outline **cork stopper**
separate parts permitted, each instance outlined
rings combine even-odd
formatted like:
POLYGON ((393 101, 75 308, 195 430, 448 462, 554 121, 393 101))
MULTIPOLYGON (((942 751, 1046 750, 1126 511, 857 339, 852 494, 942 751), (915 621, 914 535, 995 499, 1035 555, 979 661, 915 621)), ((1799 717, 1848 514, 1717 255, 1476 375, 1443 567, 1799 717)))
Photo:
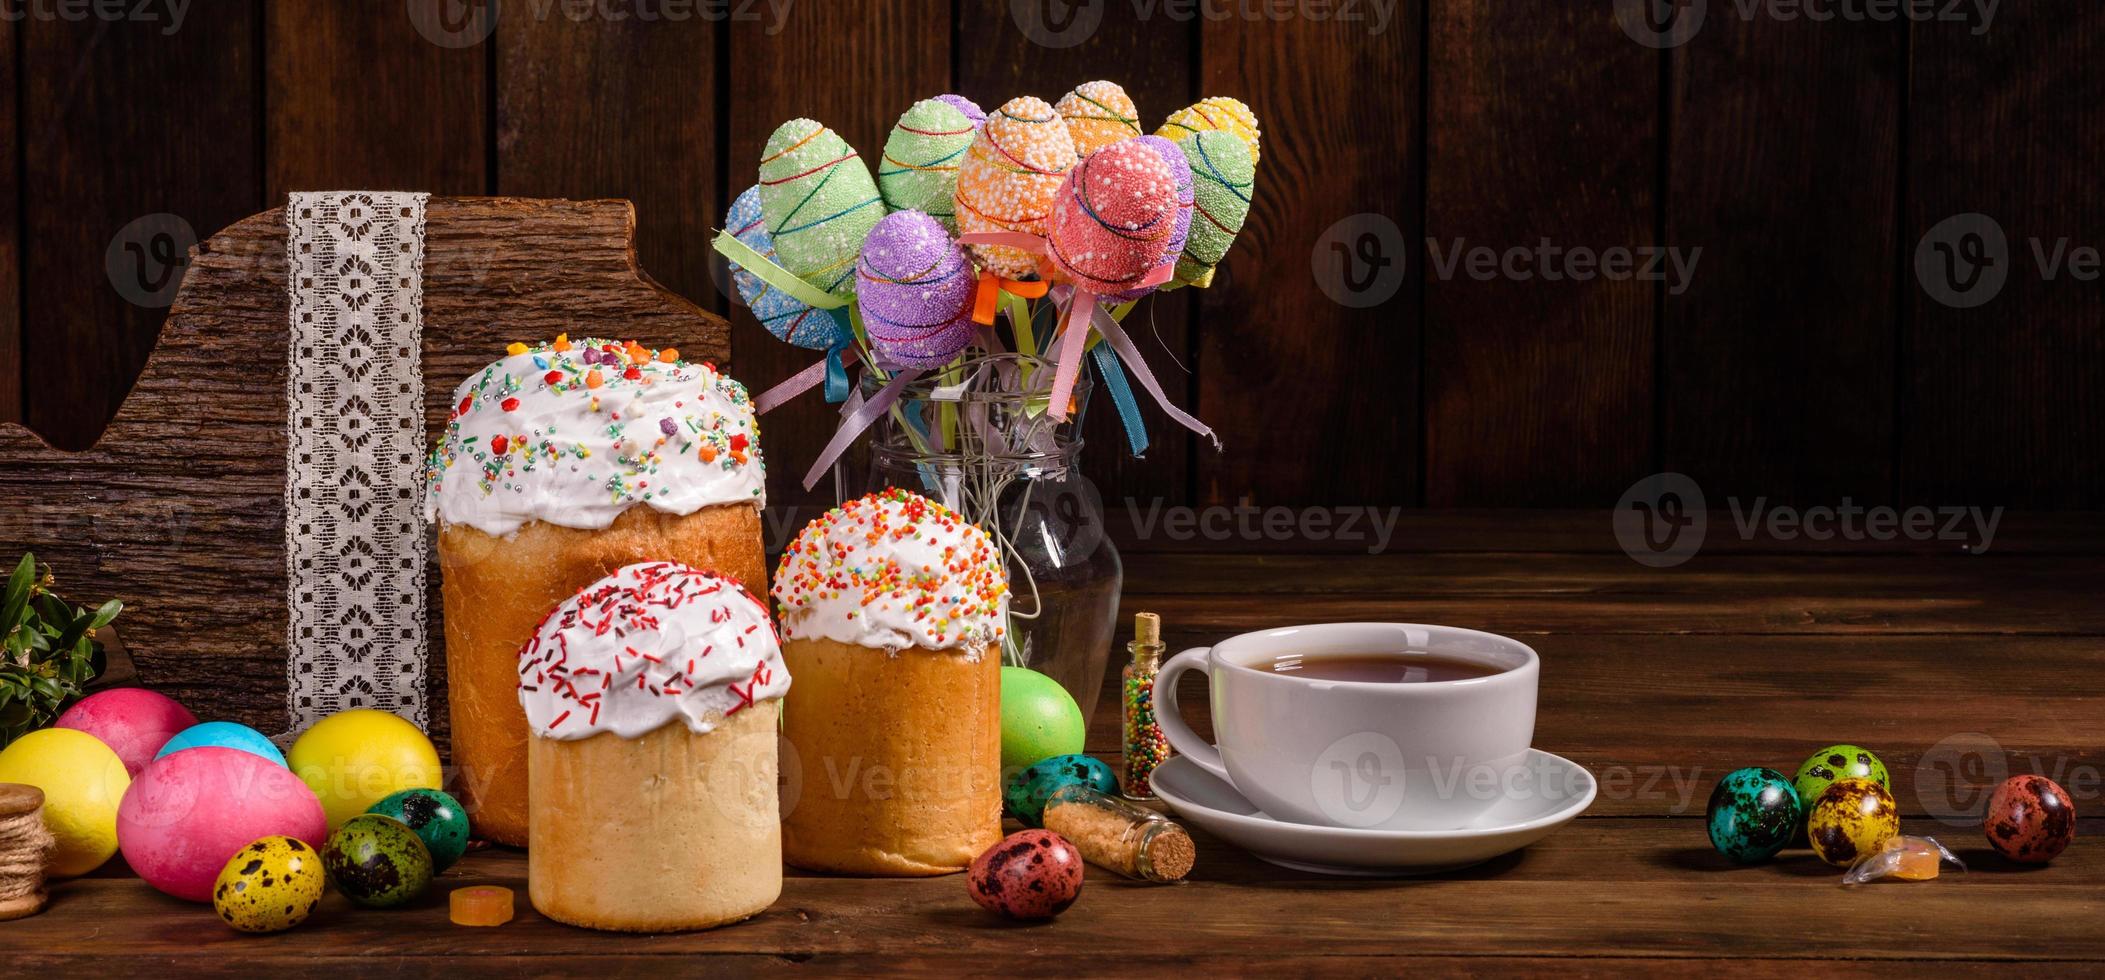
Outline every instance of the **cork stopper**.
POLYGON ((44 793, 37 787, 24 784, 0 783, 0 816, 13 816, 31 813, 42 807, 45 801, 44 793))
POLYGON ((1159 615, 1151 612, 1141 612, 1135 615, 1135 643, 1152 647, 1161 645, 1161 621, 1159 615))

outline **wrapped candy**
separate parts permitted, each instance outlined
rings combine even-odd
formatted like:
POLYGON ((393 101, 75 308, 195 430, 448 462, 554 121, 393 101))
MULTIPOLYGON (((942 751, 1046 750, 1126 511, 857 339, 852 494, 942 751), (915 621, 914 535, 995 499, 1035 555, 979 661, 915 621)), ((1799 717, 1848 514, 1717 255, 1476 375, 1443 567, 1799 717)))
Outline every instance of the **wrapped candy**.
MULTIPOLYGON (((765 328, 777 338, 801 348, 827 350, 845 341, 846 337, 837 320, 824 311, 816 310, 791 296, 770 286, 759 276, 734 261, 729 263, 734 285, 741 299, 765 328)), ((733 203, 723 225, 741 242, 765 258, 775 260, 776 254, 766 228, 762 211, 759 186, 746 189, 733 203)))
POLYGON ((1962 871, 1967 870, 1964 862, 1933 837, 1894 836, 1882 848, 1863 857, 1850 867, 1842 880, 1843 885, 1860 884, 1890 876, 1900 880, 1913 881, 1929 880, 1938 877, 1943 863, 1951 863, 1962 871))
MULTIPOLYGON (((959 172, 956 196, 958 229, 962 232, 1011 232, 1043 237, 1047 231, 1047 220, 1062 183, 1079 158, 1064 119, 1051 106, 1034 97, 1014 98, 990 115, 969 150, 959 172)), ((1004 245, 974 245, 973 252, 990 271, 1007 278, 1022 279, 1038 270, 1032 253, 1004 245)))
POLYGON ((1061 275, 1088 293, 1108 294, 1136 288, 1168 255, 1179 209, 1177 175, 1154 147, 1134 140, 1111 145, 1084 159, 1071 171, 1054 206, 1048 229, 1048 254, 1061 275))
POLYGON ((1201 132, 1216 131, 1230 133, 1247 145, 1252 168, 1256 166, 1260 156, 1261 133, 1256 116, 1247 105, 1236 99, 1223 97, 1211 97, 1171 114, 1156 134, 1177 142, 1201 132))
POLYGON ((1196 210, 1186 244, 1175 269, 1175 283, 1200 288, 1210 287, 1217 267, 1243 226, 1251 206, 1254 191, 1255 163, 1249 144, 1226 132, 1204 131, 1188 136, 1178 144, 1193 172, 1196 210))
POLYGON ((910 367, 930 369, 943 367, 961 352, 977 332, 971 315, 977 282, 966 255, 937 220, 920 211, 898 211, 882 219, 868 236, 858 266, 858 302, 872 346, 892 361, 910 367))
POLYGON ((955 194, 960 164, 971 145, 984 114, 962 97, 948 96, 918 101, 901 116, 889 135, 877 176, 878 187, 888 207, 894 211, 917 210, 932 216, 949 231, 955 233, 955 194), (971 108, 969 115, 958 103, 971 108))
POLYGON ((813 120, 799 118, 782 124, 767 141, 760 166, 761 203, 767 230, 783 268, 822 290, 842 296, 852 295, 855 287, 855 264, 868 233, 886 211, 870 172, 853 149, 835 132, 813 120))
POLYGON ((1055 108, 1067 124, 1078 154, 1085 158, 1100 149, 1142 134, 1137 107, 1124 89, 1116 83, 1107 81, 1091 81, 1078 86, 1059 101, 1055 108))

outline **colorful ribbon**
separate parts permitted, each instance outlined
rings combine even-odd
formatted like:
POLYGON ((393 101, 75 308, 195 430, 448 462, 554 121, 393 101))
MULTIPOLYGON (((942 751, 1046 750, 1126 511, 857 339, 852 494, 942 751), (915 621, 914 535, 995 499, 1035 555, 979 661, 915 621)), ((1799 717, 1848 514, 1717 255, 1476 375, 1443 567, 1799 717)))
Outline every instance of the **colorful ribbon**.
POLYGON ((1113 402, 1128 440, 1131 452, 1135 457, 1142 456, 1151 443, 1143 421, 1139 413, 1137 402, 1125 373, 1111 348, 1100 345, 1091 351, 1096 370, 1113 402))
POLYGON ((805 476, 801 485, 807 490, 812 489, 820 477, 846 450, 850 445, 897 401, 906 385, 922 375, 920 370, 906 370, 898 373, 873 398, 859 404, 850 403, 844 407, 843 421, 805 476))
POLYGON ((848 396, 850 386, 845 363, 845 353, 853 341, 862 335, 854 309, 846 299, 812 285, 739 240, 728 230, 722 230, 711 244, 718 252, 771 287, 812 308, 828 314, 836 322, 838 339, 826 352, 822 360, 762 393, 754 402, 756 414, 764 414, 823 382, 825 400, 830 404, 841 404, 848 396))
POLYGON ((1165 413, 1180 424, 1211 441, 1218 452, 1222 447, 1221 440, 1210 428, 1172 403, 1123 328, 1106 310, 1098 309, 1094 315, 1094 325, 1110 347, 1125 364, 1139 382, 1156 400, 1165 413))

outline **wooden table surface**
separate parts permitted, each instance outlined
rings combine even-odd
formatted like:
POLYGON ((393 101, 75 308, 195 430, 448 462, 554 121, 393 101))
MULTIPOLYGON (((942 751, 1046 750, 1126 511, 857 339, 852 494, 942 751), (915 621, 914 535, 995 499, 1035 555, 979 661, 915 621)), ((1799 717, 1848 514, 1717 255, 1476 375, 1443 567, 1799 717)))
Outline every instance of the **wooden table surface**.
MULTIPOLYGON (((525 908, 525 855, 501 849, 471 853, 417 907, 389 912, 355 911, 332 894, 309 924, 282 936, 244 937, 218 926, 209 909, 168 899, 120 872, 59 885, 45 915, 0 925, 0 944, 20 973, 96 974, 335 969, 368 973, 902 972, 1078 975, 1156 969, 1225 974, 1539 971, 1800 974, 1816 960, 1857 972, 2095 973, 2105 961, 2105 844, 2100 772, 2105 763, 2105 565, 2097 557, 2096 521, 2062 528, 2048 521, 1986 555, 1884 551, 1775 554, 1723 546, 1675 569, 1650 570, 1615 552, 1442 551, 1326 556, 1197 554, 1128 556, 1127 610, 1158 610, 1186 646, 1265 625, 1357 619, 1452 623, 1510 633, 1544 656, 1537 745, 1585 765, 1601 779, 1601 795, 1585 817, 1527 850, 1469 870, 1423 879, 1347 880, 1281 870, 1200 833, 1198 867, 1186 884, 1142 887, 1093 868, 1080 901, 1055 922, 1025 927, 995 920, 970 903, 962 878, 886 880, 791 876, 776 906, 746 924, 699 934, 634 937, 560 927, 525 908), (1748 764, 1790 770, 1810 750, 1837 740, 1870 745, 1887 760, 1909 832, 1938 835, 1972 866, 1930 882, 1849 888, 1801 848, 1764 867, 1731 867, 1709 849, 1701 820, 1709 789, 1723 772, 1748 764), (2075 844, 2048 868, 2017 868, 1989 853, 1977 826, 1946 817, 1986 798, 1975 782, 1997 767, 2057 777, 2085 812, 2075 844), (446 922, 445 892, 490 881, 519 891, 520 918, 500 929, 461 929, 446 922)), ((1107 697, 1092 725, 1091 751, 1115 754, 1115 701, 1107 697)))

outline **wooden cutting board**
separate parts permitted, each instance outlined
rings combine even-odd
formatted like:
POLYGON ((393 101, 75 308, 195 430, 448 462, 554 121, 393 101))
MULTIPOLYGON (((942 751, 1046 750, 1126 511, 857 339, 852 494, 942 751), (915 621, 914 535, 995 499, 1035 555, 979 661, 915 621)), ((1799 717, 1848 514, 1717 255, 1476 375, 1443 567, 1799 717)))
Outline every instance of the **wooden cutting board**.
MULTIPOLYGON (((119 625, 143 683, 179 699, 201 718, 235 720, 272 734, 286 729, 284 484, 287 351, 286 232, 281 209, 239 221, 197 246, 156 348, 119 413, 96 446, 79 454, 54 450, 26 429, 0 423, 0 554, 9 567, 24 548, 54 566, 62 590, 77 603, 121 597, 128 607, 119 625)), ((628 202, 434 197, 428 202, 423 346, 427 435, 435 439, 446 420, 452 390, 469 374, 502 355, 505 344, 556 335, 635 338, 655 346, 677 346, 691 359, 728 363, 728 323, 652 281, 636 264, 634 207, 628 202)), ((447 720, 436 556, 429 595, 431 733, 444 744, 447 720)))

